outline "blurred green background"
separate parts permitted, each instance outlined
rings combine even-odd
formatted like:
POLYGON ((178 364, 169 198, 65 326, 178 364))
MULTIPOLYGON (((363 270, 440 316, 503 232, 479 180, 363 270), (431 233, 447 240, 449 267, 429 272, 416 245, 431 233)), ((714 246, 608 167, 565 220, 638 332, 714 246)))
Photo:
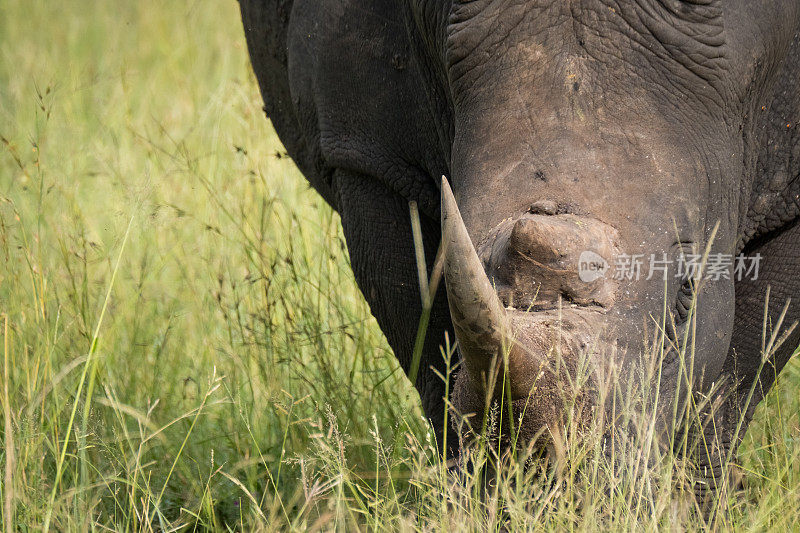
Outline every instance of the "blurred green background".
POLYGON ((306 448, 311 427, 331 412, 353 438, 355 455, 379 416, 379 430, 392 432, 403 413, 424 437, 415 395, 404 379, 353 281, 337 216, 308 186, 285 153, 266 117, 249 65, 236 1, 142 2, 3 0, 0 4, 0 331, 7 320, 8 404, 12 418, 14 511, 19 524, 41 524, 50 508, 59 529, 84 528, 97 518, 136 528, 159 508, 163 522, 190 520, 190 511, 211 524, 214 512, 233 513, 247 496, 230 480, 216 472, 220 467, 245 485, 266 509, 273 505, 270 483, 280 487, 290 499, 298 489, 297 464, 277 465, 306 448), (70 438, 54 499, 50 498, 65 440, 70 438), (85 364, 96 331, 96 350, 85 364))

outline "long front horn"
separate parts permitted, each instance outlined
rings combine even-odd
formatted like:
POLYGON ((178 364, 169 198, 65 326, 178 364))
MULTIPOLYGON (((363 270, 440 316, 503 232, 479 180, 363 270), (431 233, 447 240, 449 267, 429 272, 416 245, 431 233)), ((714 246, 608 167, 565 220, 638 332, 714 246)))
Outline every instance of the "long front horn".
POLYGON ((502 361, 504 340, 507 346, 510 331, 510 323, 503 306, 486 274, 466 229, 447 179, 443 177, 441 191, 441 217, 443 245, 445 249, 444 260, 444 273, 451 316, 459 347, 468 372, 476 385, 482 385, 491 374, 492 360, 502 361))

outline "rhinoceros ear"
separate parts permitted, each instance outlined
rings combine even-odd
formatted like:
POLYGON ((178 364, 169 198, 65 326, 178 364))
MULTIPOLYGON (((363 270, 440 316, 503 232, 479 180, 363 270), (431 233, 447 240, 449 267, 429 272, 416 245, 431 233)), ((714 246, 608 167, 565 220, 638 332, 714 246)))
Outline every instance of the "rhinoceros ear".
POLYGON ((507 314, 486 273, 469 236, 447 179, 443 176, 441 187, 441 210, 442 244, 444 248, 444 273, 451 316, 460 351, 467 369, 476 384, 482 383, 490 374, 492 361, 501 359, 503 346, 511 331, 507 314))

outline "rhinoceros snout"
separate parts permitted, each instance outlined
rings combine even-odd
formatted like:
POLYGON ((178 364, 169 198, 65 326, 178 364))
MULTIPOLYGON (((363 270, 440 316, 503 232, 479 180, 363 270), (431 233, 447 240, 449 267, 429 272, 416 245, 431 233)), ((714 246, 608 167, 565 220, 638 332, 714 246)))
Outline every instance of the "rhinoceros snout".
POLYGON ((581 351, 591 340, 591 330, 596 329, 599 302, 609 306, 613 301, 613 280, 595 280, 587 284, 579 278, 579 262, 582 248, 595 250, 595 254, 610 258, 615 248, 616 232, 600 222, 569 215, 525 215, 519 219, 506 221, 491 243, 484 247, 483 257, 479 256, 469 236, 450 188, 444 179, 442 189, 442 230, 445 253, 444 271, 451 317, 466 371, 475 390, 490 393, 500 375, 507 377, 512 398, 525 398, 534 390, 542 398, 558 394, 560 372, 574 368, 581 351), (533 310, 508 305, 507 298, 536 302, 537 293, 548 299, 547 307, 533 310), (561 297, 564 293, 571 295, 563 307, 561 297), (573 302, 586 302, 587 306, 579 306, 573 302))
POLYGON ((569 214, 554 214, 526 213, 517 218, 504 221, 484 242, 478 252, 488 276, 505 306, 525 310, 538 311, 557 308, 562 303, 581 306, 596 306, 608 309, 614 304, 617 285, 610 268, 619 251, 617 230, 596 219, 569 214))

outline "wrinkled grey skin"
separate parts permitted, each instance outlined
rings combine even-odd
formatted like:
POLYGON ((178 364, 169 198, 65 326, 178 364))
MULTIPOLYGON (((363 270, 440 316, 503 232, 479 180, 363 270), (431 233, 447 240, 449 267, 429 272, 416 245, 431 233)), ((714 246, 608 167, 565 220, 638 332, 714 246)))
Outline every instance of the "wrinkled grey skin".
MULTIPOLYGON (((577 254, 587 247, 612 262, 615 254, 642 254, 676 260, 683 249, 705 250, 717 222, 711 253, 762 255, 759 279, 705 281, 699 294, 694 384, 701 391, 723 382, 726 399, 717 414, 712 452, 696 458, 706 478, 716 478, 759 365, 764 296, 771 285, 770 318, 775 321, 787 298, 800 296, 800 3, 795 0, 472 0, 240 0, 251 61, 270 117, 287 150, 315 189, 340 213, 356 280, 404 369, 408 371, 421 309, 407 202, 419 203, 427 258, 431 263, 444 232, 449 249, 444 278, 434 304, 417 385, 425 411, 438 433, 442 430, 444 386, 432 370, 444 371, 439 348, 445 331, 458 337, 464 362, 451 399, 465 413, 482 408, 491 356, 500 352, 496 340, 501 329, 515 338, 507 364, 515 402, 531 394, 535 404, 522 424, 529 436, 558 416, 558 373, 546 371, 557 331, 568 370, 583 349, 593 345, 591 364, 600 375, 611 361, 624 370, 642 352, 643 336, 662 318, 666 285, 661 277, 577 284, 577 254), (442 193, 441 175, 448 176, 456 200, 442 193)), ((745 417, 745 424, 800 340, 796 332, 767 366, 745 417)), ((670 272, 666 286, 669 313, 680 323, 686 304, 685 281, 670 272)), ((669 354, 662 362, 662 405, 676 395, 679 361, 669 354)), ((785 323, 800 319, 800 306, 792 306, 785 323)))

